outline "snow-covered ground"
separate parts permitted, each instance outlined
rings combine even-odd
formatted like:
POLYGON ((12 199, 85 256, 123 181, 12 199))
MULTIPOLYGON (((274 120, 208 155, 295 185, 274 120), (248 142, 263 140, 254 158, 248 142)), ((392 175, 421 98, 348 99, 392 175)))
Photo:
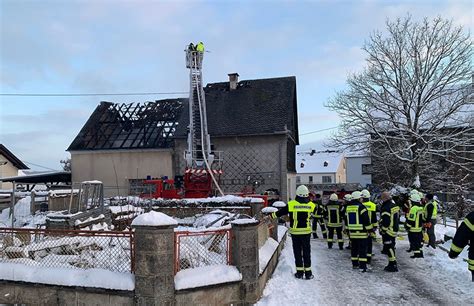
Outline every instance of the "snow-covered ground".
MULTIPOLYGON (((380 254, 381 243, 374 243, 374 250, 375 256, 370 273, 361 273, 351 268, 350 250, 327 249, 327 243, 320 239, 311 241, 312 268, 316 278, 312 280, 300 280, 294 278, 295 269, 291 238, 289 236, 277 267, 272 277, 267 284, 262 297, 257 305, 330 305, 353 304, 419 304, 470 305, 474 304, 474 284, 471 280, 471 275, 467 268, 467 263, 460 258, 452 260, 439 248, 435 250, 424 247, 425 259, 411 259, 405 251, 408 247, 407 239, 397 241, 397 256, 400 273, 389 273, 382 271, 387 262, 387 256, 380 254)), ((446 231, 453 233, 453 229, 437 226, 437 240, 442 239, 442 233, 446 231)), ((467 247, 459 257, 467 258, 467 247)), ((443 246, 449 248, 451 243, 447 241, 443 246)))

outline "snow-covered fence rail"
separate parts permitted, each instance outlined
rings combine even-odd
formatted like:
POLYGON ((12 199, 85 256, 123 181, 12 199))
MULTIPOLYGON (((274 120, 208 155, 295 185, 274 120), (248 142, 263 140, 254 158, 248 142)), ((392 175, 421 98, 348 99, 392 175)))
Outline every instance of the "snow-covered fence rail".
POLYGON ((205 266, 218 265, 230 265, 231 261, 231 246, 230 242, 231 238, 231 229, 226 229, 224 230, 204 231, 200 232, 180 231, 175 232, 175 273, 179 272, 180 270, 205 266))
POLYGON ((15 228, 0 228, 0 263, 19 263, 32 266, 79 269, 103 269, 118 272, 134 272, 134 233, 130 232, 54 230, 15 228))

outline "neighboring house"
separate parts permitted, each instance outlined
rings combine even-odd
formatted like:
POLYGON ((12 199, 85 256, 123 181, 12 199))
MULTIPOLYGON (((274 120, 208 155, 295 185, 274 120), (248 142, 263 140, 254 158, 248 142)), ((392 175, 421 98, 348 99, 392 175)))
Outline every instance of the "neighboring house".
POLYGON ((346 183, 357 183, 364 187, 368 185, 372 184, 372 167, 371 160, 370 156, 346 156, 346 183))
MULTIPOLYGON (((27 166, 17 157, 2 144, 0 144, 0 177, 10 177, 19 175, 19 170, 28 169, 30 168, 27 166)), ((12 189, 12 183, 6 183, 0 182, 0 189, 12 189)))
POLYGON ((303 184, 312 185, 321 184, 333 184, 346 183, 346 162, 343 154, 332 152, 316 152, 299 152, 297 155, 297 171, 296 184, 303 184))
MULTIPOLYGON (((205 88, 208 129, 214 149, 223 152, 223 173, 221 177, 221 186, 225 192, 239 192, 251 185, 257 186, 255 191, 259 193, 271 188, 278 189, 285 201, 290 196, 288 190, 294 193, 296 183, 295 150, 298 140, 296 77, 290 77, 237 81, 236 74, 232 74, 232 81, 208 84, 205 88)), ((106 188, 106 196, 117 192, 125 196, 134 179, 142 179, 148 176, 154 177, 183 175, 185 169, 184 152, 187 148, 187 128, 189 124, 188 99, 170 99, 140 104, 115 104, 107 102, 101 102, 67 150, 71 152, 72 182, 95 179, 103 181, 106 188)))

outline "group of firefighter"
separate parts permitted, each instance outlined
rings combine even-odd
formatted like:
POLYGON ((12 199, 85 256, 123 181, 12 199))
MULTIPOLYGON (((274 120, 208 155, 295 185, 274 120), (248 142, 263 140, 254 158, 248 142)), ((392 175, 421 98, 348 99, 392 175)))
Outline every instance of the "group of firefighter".
MULTIPOLYGON (((343 233, 349 237, 349 244, 347 248, 351 250, 351 260, 353 269, 359 269, 362 273, 367 272, 373 256, 373 243, 376 239, 377 229, 381 236, 383 246, 382 251, 388 258, 388 265, 383 269, 388 272, 398 272, 395 246, 400 224, 400 217, 405 211, 405 228, 407 232, 410 246, 407 252, 413 252, 412 258, 423 258, 423 241, 427 242, 427 246, 436 247, 435 227, 438 209, 437 198, 431 194, 424 195, 416 190, 411 191, 408 200, 403 203, 396 203, 389 192, 383 192, 380 197, 380 208, 370 200, 371 196, 369 190, 355 191, 340 197, 335 193, 331 194, 328 201, 324 206, 320 194, 311 194, 306 186, 302 185, 296 189, 296 198, 277 211, 272 213, 271 218, 278 218, 286 215, 289 216, 289 232, 292 238, 296 269, 295 277, 309 279, 314 278, 311 268, 310 241, 312 235, 314 239, 318 239, 317 228, 319 224, 323 238, 327 241, 328 248, 331 249, 336 241, 340 250, 344 249, 343 233)), ((471 212, 458 229, 454 237, 449 254, 449 258, 456 258, 465 246, 470 244, 468 266, 474 282, 474 212, 471 212)))

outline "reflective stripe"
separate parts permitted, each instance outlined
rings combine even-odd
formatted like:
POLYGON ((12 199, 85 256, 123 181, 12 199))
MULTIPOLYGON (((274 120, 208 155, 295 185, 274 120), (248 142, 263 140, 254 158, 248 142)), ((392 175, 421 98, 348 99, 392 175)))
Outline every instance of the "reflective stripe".
POLYGON ((304 271, 304 267, 296 267, 296 271, 304 271))
POLYGON ((396 261, 396 259, 395 254, 393 249, 391 249, 393 248, 389 249, 389 261, 396 261))
POLYGON ((388 215, 388 216, 392 215, 388 212, 384 211, 385 212, 382 212, 381 216, 388 215))
POLYGON ((339 239, 336 241, 340 242, 344 242, 344 240, 343 239, 339 239))
POLYGON ((305 266, 304 271, 311 271, 311 267, 306 268, 305 266))
POLYGON ((311 232, 312 232, 310 228, 290 228, 289 230, 290 234, 296 235, 311 234, 311 232))
POLYGON ((368 236, 367 232, 364 232, 350 231, 350 238, 353 239, 353 238, 356 239, 364 239, 368 238, 368 236))
POLYGON ((276 212, 273 212, 271 215, 273 219, 276 219, 277 217, 276 212))
POLYGON ((464 224, 472 231, 474 231, 474 225, 470 223, 470 222, 466 217, 464 220, 464 224))
POLYGON ((362 262, 367 262, 367 258, 359 258, 359 261, 362 262))
POLYGON ((457 246, 453 243, 451 245, 451 250, 457 253, 463 252, 461 251, 464 249, 457 246))
POLYGON ((351 257, 351 260, 358 260, 360 258, 356 257, 351 257))

